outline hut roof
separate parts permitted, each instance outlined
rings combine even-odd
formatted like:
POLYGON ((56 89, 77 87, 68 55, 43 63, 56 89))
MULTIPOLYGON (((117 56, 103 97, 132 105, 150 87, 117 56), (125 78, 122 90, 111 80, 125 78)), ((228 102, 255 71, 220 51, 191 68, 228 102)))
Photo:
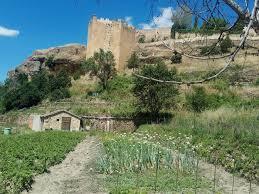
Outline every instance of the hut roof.
POLYGON ((68 111, 64 110, 58 110, 53 112, 52 112, 41 116, 42 119, 48 118, 59 114, 64 113, 69 114, 69 115, 78 119, 81 120, 81 117, 78 116, 68 111))

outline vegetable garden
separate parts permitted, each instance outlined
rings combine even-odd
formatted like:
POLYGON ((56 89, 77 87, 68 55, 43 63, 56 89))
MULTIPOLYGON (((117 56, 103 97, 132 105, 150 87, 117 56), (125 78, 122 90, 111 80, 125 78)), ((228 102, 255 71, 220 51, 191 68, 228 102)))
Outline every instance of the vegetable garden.
POLYGON ((149 141, 145 140, 145 138, 139 139, 133 135, 119 134, 121 135, 106 134, 102 135, 103 139, 104 147, 106 154, 101 156, 97 164, 97 169, 99 172, 107 175, 107 186, 112 193, 145 193, 157 191, 160 192, 188 192, 207 193, 212 185, 205 179, 198 175, 196 167, 197 160, 193 151, 189 152, 181 153, 175 150, 169 149, 158 143, 153 143, 149 141))
POLYGON ((42 132, 40 133, 35 133, 19 135, 8 136, 4 136, 0 135, 0 193, 18 193, 23 190, 30 189, 34 176, 41 173, 47 172, 49 167, 59 163, 63 160, 68 152, 72 151, 75 146, 86 136, 82 133, 53 132, 42 132))

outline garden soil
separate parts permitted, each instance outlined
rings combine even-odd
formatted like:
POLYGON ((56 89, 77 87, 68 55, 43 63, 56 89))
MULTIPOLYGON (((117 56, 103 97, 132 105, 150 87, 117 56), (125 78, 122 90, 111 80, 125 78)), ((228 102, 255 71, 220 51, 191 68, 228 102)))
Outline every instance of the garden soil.
POLYGON ((32 184, 32 189, 29 191, 24 191, 23 194, 76 194, 99 193, 106 193, 103 186, 103 181, 104 177, 94 172, 94 168, 97 157, 100 155, 102 146, 99 140, 95 137, 87 137, 85 140, 77 145, 74 151, 69 153, 66 158, 63 162, 57 165, 50 168, 48 173, 46 173, 36 176, 34 184, 32 184))

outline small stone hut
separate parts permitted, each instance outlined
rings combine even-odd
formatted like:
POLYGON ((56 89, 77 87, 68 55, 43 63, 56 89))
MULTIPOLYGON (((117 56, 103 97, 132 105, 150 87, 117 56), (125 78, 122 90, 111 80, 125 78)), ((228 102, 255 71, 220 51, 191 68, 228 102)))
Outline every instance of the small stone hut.
POLYGON ((32 125, 32 129, 35 131, 44 131, 50 129, 56 130, 75 131, 79 131, 81 128, 81 118, 67 111, 63 110, 59 110, 54 112, 40 116, 34 116, 33 118, 32 125))

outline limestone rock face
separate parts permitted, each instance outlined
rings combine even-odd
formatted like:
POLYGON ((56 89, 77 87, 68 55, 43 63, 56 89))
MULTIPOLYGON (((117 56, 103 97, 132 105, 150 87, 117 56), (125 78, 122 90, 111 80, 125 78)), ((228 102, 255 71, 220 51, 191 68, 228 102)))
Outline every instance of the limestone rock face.
POLYGON ((49 71, 56 71, 60 69, 64 68, 70 72, 75 72, 76 70, 79 66, 85 59, 86 53, 86 48, 84 45, 74 44, 71 44, 62 46, 56 47, 54 47, 42 50, 37 50, 20 65, 14 70, 8 72, 8 77, 12 79, 20 73, 24 73, 28 75, 29 77, 35 74, 41 70, 41 69, 45 69, 49 71), (53 58, 52 64, 53 62, 53 68, 51 68, 47 67, 46 62, 49 57, 53 58))

